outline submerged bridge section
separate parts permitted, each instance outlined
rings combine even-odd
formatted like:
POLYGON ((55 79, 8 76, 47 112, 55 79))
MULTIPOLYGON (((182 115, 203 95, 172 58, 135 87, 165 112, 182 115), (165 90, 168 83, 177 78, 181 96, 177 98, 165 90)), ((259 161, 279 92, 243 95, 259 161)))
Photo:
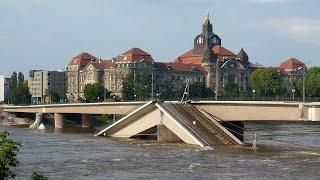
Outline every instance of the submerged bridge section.
POLYGON ((240 140, 210 116, 200 111, 194 106, 190 104, 167 102, 163 103, 159 102, 150 102, 137 109, 110 126, 98 133, 96 136, 108 136, 120 138, 130 138, 139 135, 140 133, 145 134, 145 132, 156 134, 159 141, 184 141, 185 143, 203 146, 230 145, 243 144, 241 140, 240 140))

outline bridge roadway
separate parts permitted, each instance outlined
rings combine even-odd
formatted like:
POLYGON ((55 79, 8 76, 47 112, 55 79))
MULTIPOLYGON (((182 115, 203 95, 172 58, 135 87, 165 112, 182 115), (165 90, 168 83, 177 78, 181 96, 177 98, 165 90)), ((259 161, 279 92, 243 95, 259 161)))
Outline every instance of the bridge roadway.
MULTIPOLYGON (((302 121, 300 120, 309 121, 320 121, 320 102, 312 103, 290 102, 280 102, 258 101, 192 101, 190 103, 196 106, 200 109, 212 115, 216 118, 225 121, 302 121)), ((24 106, 3 106, 3 111, 11 113, 51 113, 64 114, 68 113, 91 114, 114 114, 123 115, 147 103, 143 101, 135 102, 114 102, 92 103, 57 104, 36 105, 24 106)))

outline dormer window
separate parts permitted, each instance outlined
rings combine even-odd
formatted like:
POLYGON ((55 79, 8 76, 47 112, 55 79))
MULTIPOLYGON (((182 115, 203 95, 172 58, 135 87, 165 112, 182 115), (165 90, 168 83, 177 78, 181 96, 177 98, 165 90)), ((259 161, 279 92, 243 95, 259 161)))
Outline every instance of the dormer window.
POLYGON ((203 44, 204 39, 201 37, 200 36, 197 40, 197 44, 203 44))
POLYGON ((216 35, 215 34, 212 38, 212 43, 216 45, 221 45, 221 39, 216 35))
POLYGON ((169 67, 168 65, 166 69, 169 71, 173 70, 172 69, 172 68, 169 64, 169 67))
POLYGON ((191 70, 193 72, 197 72, 197 69, 194 65, 191 70))

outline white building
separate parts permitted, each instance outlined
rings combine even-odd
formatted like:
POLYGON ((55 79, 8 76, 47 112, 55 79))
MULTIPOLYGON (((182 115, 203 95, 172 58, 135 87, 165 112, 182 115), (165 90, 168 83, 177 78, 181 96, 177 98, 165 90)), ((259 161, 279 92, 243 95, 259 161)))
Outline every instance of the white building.
POLYGON ((5 76, 0 76, 0 102, 3 102, 4 101, 7 94, 9 90, 9 88, 10 78, 6 78, 5 76))

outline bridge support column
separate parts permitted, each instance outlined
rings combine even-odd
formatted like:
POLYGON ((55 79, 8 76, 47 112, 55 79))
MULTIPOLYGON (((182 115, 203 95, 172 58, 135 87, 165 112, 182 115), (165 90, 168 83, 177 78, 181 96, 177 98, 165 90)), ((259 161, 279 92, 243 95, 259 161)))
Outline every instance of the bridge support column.
POLYGON ((92 119, 92 115, 88 114, 82 114, 82 128, 89 128, 91 124, 90 123, 92 119))
POLYGON ((157 141, 162 142, 181 142, 182 140, 176 135, 165 126, 163 125, 157 125, 157 141))
POLYGON ((55 128, 64 128, 64 119, 63 114, 59 113, 54 113, 55 128))

